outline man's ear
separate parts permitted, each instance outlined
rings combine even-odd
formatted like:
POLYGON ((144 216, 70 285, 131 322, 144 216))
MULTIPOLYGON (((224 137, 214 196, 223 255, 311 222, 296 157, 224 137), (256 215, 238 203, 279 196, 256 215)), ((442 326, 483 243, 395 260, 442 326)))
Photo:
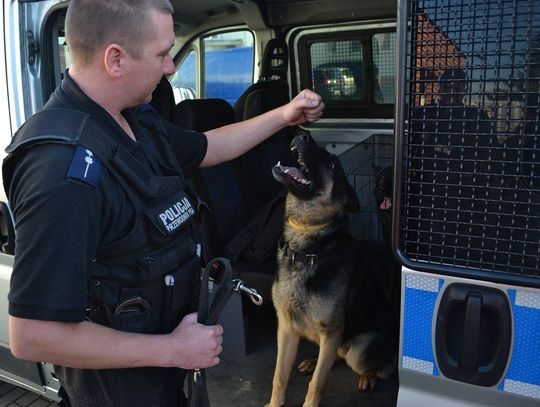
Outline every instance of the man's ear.
POLYGON ((125 49, 121 46, 113 43, 108 45, 104 53, 104 65, 106 70, 110 76, 114 78, 118 78, 122 76, 124 72, 125 66, 127 62, 127 53, 125 49))

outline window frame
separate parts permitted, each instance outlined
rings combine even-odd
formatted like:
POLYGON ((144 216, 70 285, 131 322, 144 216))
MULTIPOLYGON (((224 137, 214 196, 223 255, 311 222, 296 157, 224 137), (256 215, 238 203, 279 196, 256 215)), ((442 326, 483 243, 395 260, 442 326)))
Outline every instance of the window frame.
POLYGON ((373 68, 374 64, 373 59, 372 39, 374 34, 396 32, 395 22, 388 22, 377 22, 360 26, 343 26, 330 29, 326 27, 309 28, 303 27, 290 34, 290 43, 295 43, 291 51, 291 61, 295 62, 295 67, 291 71, 291 85, 293 89, 293 94, 305 88, 311 89, 312 71, 311 60, 309 51, 312 44, 323 41, 327 42, 349 40, 361 40, 363 63, 362 69, 365 93, 365 98, 353 100, 325 100, 325 118, 338 119, 346 118, 353 119, 393 119, 395 103, 379 104, 374 103, 374 88, 373 84, 374 76, 373 68))
POLYGON ((253 40, 251 62, 251 79, 250 84, 254 83, 256 64, 256 42, 257 40, 256 33, 245 26, 235 26, 205 32, 200 34, 184 45, 174 57, 175 65, 175 74, 191 50, 195 51, 196 70, 197 80, 197 85, 196 98, 207 98, 206 61, 206 52, 205 41, 208 37, 225 34, 233 32, 239 32, 243 31, 249 33, 253 40))

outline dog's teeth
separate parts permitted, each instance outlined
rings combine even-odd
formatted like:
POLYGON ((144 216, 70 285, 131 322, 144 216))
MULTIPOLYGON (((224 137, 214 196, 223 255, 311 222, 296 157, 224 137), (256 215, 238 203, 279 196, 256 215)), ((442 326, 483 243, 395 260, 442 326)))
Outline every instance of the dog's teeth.
POLYGON ((278 163, 276 165, 277 167, 281 167, 281 163, 279 160, 278 163))
POLYGON ((283 172, 286 174, 288 174, 289 170, 289 168, 285 169, 283 172))

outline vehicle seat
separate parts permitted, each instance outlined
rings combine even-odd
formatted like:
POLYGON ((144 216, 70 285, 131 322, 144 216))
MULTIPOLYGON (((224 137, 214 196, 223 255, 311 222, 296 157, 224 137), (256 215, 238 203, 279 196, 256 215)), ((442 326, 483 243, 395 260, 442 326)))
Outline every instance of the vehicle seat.
MULTIPOLYGON (((206 168, 202 168, 194 172, 192 178, 196 189, 203 200, 210 206, 214 219, 211 228, 212 232, 211 247, 208 259, 223 255, 223 246, 248 222, 249 214, 244 199, 244 194, 247 188, 238 178, 240 174, 236 171, 234 160, 206 168)), ((222 99, 215 98, 203 99, 184 100, 173 108, 172 121, 182 127, 203 132, 235 122, 234 110, 228 102, 222 99)))
POLYGON ((165 119, 172 122, 172 112, 175 105, 175 100, 173 90, 171 85, 167 78, 164 75, 152 94, 152 98, 150 103, 155 110, 165 119))
MULTIPOLYGON (((202 198, 211 207, 211 216, 206 218, 208 225, 202 226, 211 233, 211 239, 207 239, 210 244, 206 245, 203 255, 205 261, 218 256, 230 257, 234 277, 243 280, 246 286, 254 288, 260 293, 265 301, 271 300, 271 287, 276 271, 275 255, 267 261, 257 263, 234 258, 225 251, 227 244, 250 224, 251 215, 248 210, 244 197, 255 195, 244 174, 236 167, 240 164, 237 159, 193 172, 192 178, 195 188, 202 198)), ((173 110, 173 122, 184 128, 202 132, 233 123, 235 119, 233 107, 224 99, 203 99, 183 100, 173 110)), ((228 350, 246 355, 249 351, 249 341, 248 316, 251 305, 239 297, 233 296, 221 314, 220 323, 233 333, 223 344, 228 350)))
MULTIPOLYGON (((242 231, 244 236, 247 225, 258 225, 250 223, 257 215, 261 216, 261 212, 274 210, 276 199, 261 202, 261 207, 258 211, 252 212, 248 208, 256 194, 250 181, 241 168, 241 164, 238 159, 195 171, 193 178, 195 188, 203 200, 208 203, 212 211, 210 231, 214 231, 210 244, 211 248, 207 260, 213 257, 224 256, 231 258, 234 274, 259 291, 265 300, 271 299, 271 286, 276 272, 275 254, 272 248, 268 250, 271 254, 269 258, 259 261, 247 260, 235 250, 231 250, 230 242, 242 231)), ((185 128, 203 132, 215 128, 234 122, 234 110, 226 100, 214 98, 215 99, 204 99, 184 100, 175 107, 173 113, 173 122, 185 128)), ((277 237, 275 242, 277 251, 277 237)), ((255 230, 259 232, 260 226, 255 230)), ((249 251, 249 246, 244 249, 249 251)))
MULTIPOLYGON (((289 88, 287 80, 288 58, 288 51, 286 42, 281 39, 272 39, 266 44, 261 63, 261 73, 259 81, 247 88, 239 98, 234 106, 237 121, 249 119, 283 105, 289 102, 289 88)), ((251 209, 252 213, 266 202, 270 201, 281 189, 281 185, 275 181, 272 175, 272 168, 279 160, 285 165, 292 165, 292 157, 290 153, 290 143, 294 135, 294 129, 286 127, 242 156, 240 162, 244 173, 248 175, 253 185, 253 195, 257 197, 251 209)))

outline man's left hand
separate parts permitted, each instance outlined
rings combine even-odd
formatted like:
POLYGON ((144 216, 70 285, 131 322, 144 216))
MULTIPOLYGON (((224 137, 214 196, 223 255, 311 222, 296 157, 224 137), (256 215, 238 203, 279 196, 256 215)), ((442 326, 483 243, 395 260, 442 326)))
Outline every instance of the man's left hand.
POLYGON ((291 102, 284 106, 286 120, 289 126, 294 126, 308 122, 315 122, 320 118, 323 112, 325 105, 320 96, 316 93, 308 89, 305 89, 298 94, 291 102))

